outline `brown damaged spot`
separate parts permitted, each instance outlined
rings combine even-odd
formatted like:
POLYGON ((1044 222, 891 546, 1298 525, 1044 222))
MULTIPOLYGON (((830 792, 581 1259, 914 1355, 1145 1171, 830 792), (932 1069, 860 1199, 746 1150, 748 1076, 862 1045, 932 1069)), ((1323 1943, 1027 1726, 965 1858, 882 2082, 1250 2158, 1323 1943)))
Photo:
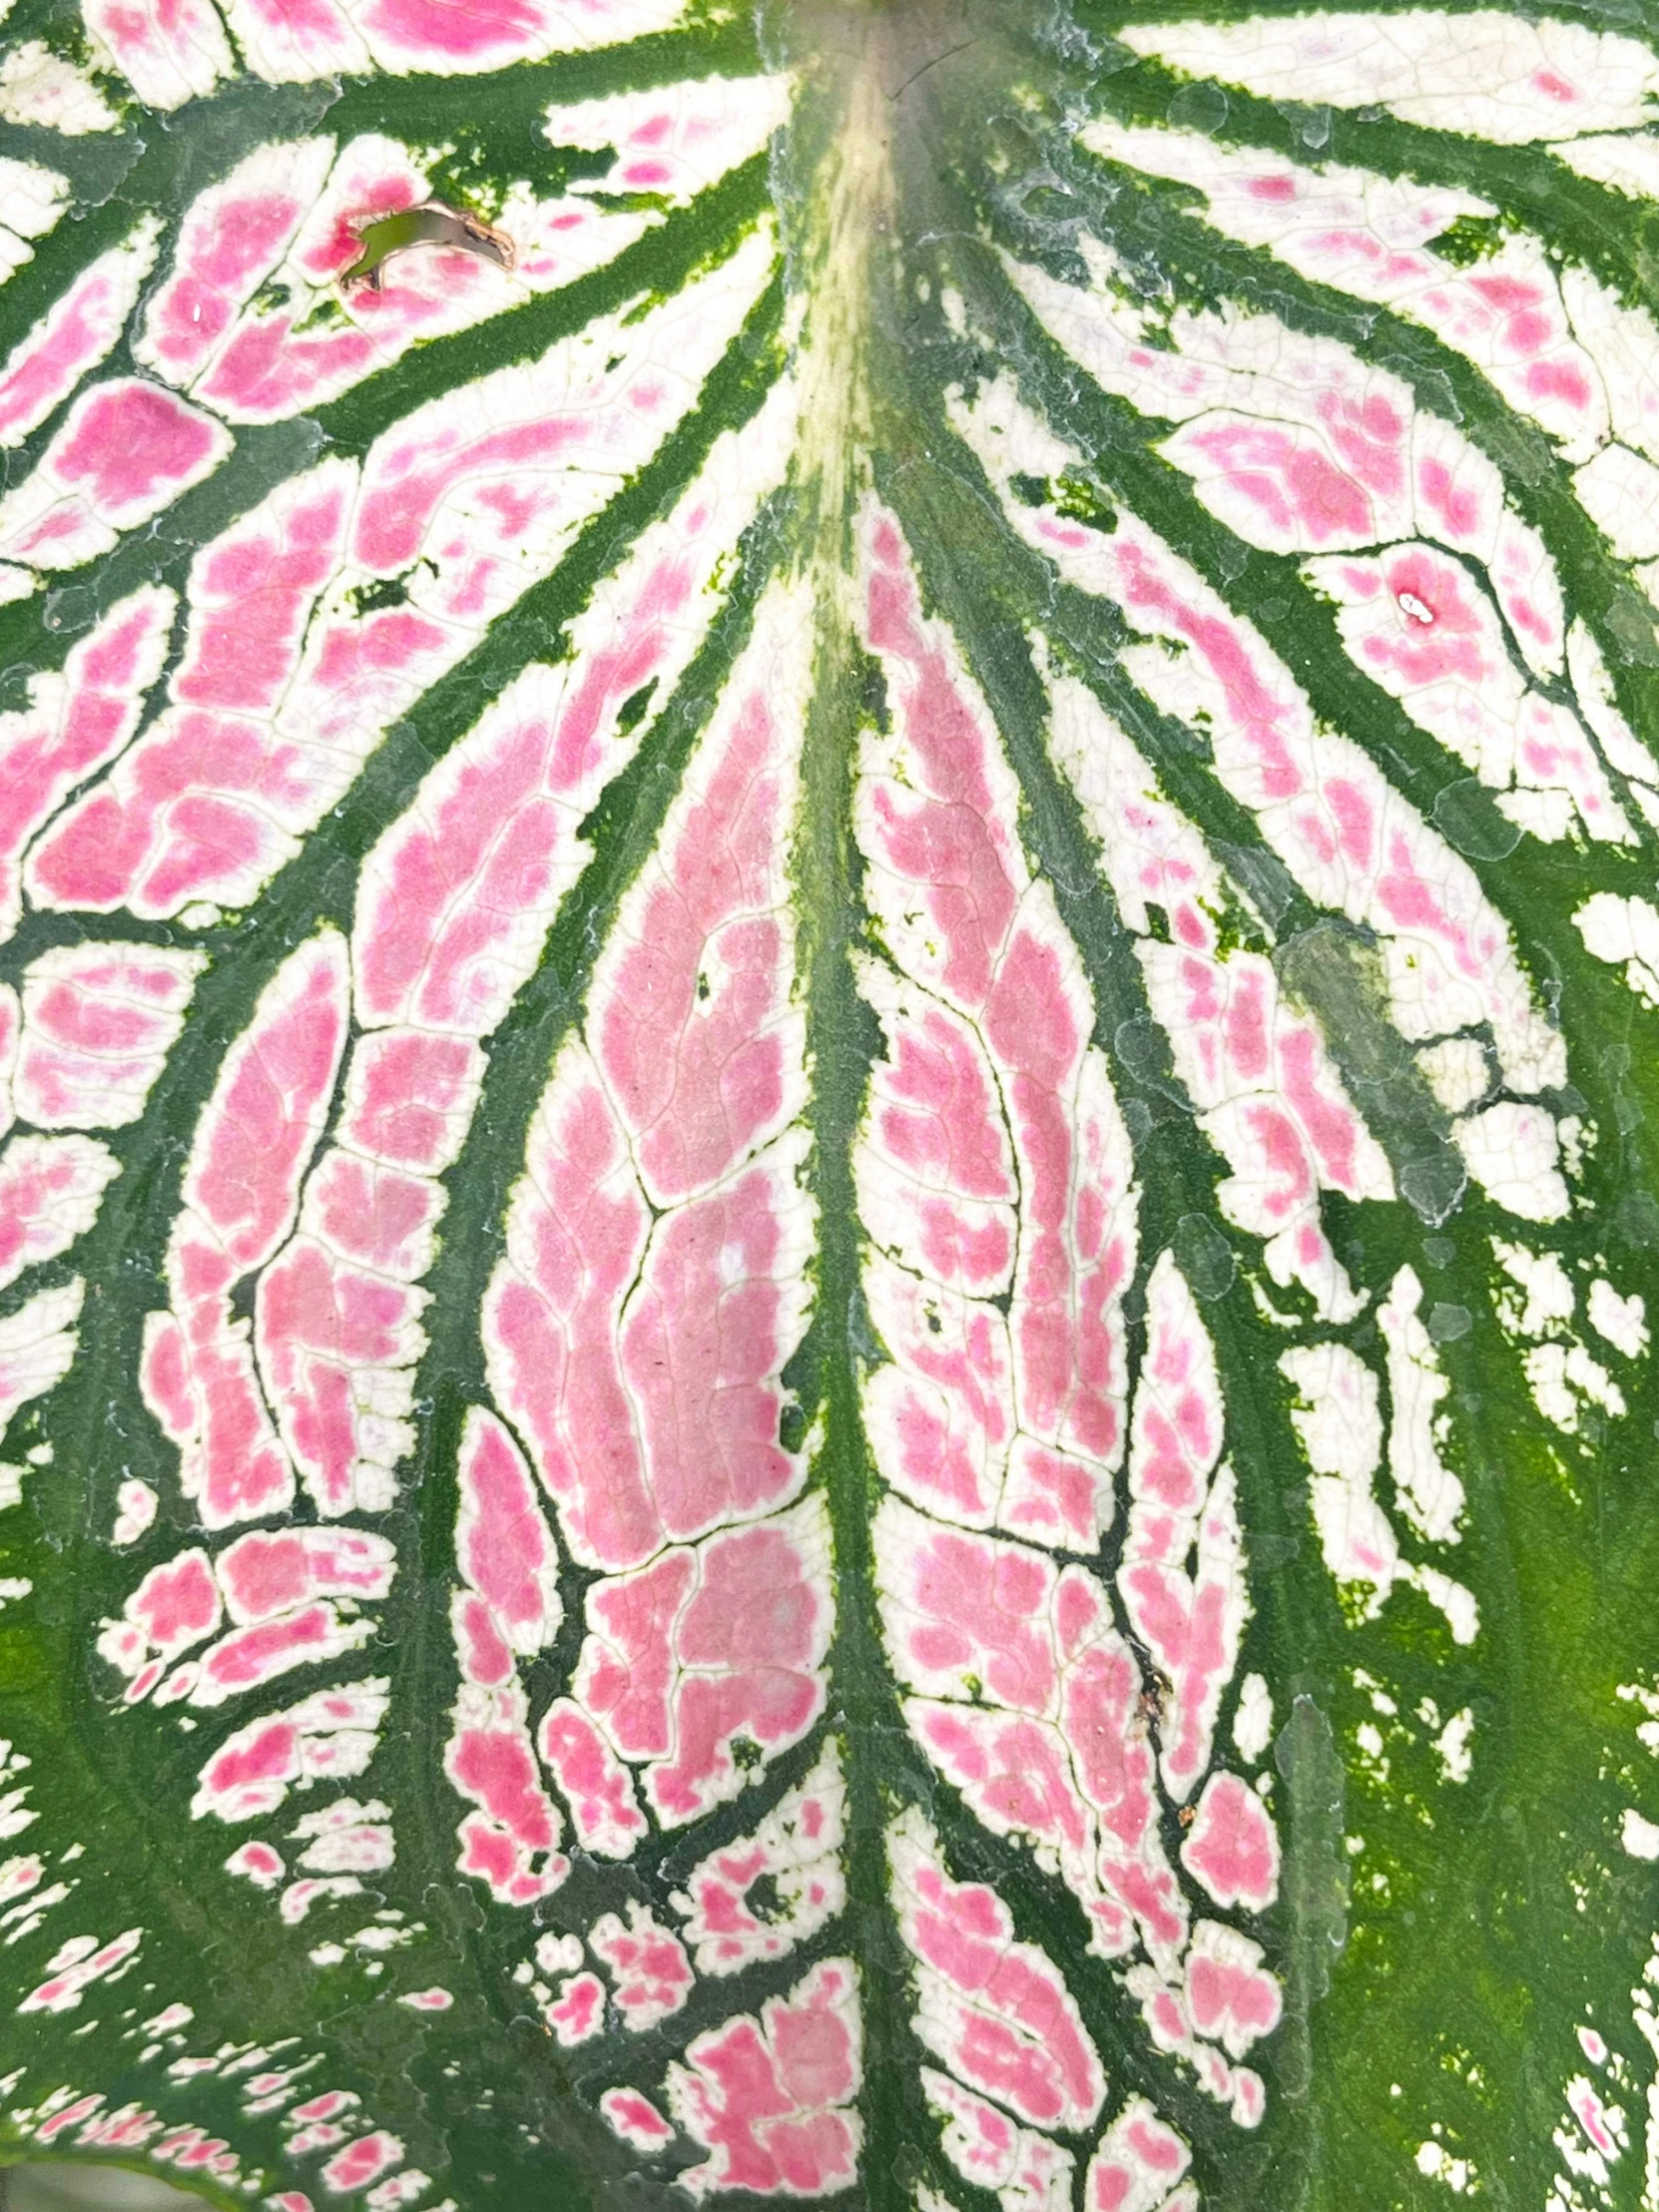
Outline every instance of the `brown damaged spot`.
POLYGON ((366 222, 358 232, 362 253, 339 278, 342 291, 362 287, 375 291, 382 289, 384 267, 396 255, 420 248, 450 248, 476 255, 509 272, 515 266, 516 250, 512 238, 475 216, 435 201, 366 222))

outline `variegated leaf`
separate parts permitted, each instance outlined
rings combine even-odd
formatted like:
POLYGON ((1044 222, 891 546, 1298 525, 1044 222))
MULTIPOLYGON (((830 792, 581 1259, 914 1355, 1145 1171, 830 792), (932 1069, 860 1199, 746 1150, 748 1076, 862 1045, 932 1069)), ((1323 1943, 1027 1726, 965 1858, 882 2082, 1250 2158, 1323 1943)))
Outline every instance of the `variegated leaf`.
POLYGON ((1659 1662, 1649 1326, 1659 1215, 1645 1122, 1659 1107, 1659 31, 1641 9, 1268 12, 1104 0, 743 8, 659 0, 13 0, 0 65, 0 2158, 98 2157, 275 2212, 827 2200, 884 2212, 1187 2212, 1489 2202, 1567 2212, 1659 2205, 1659 1662))

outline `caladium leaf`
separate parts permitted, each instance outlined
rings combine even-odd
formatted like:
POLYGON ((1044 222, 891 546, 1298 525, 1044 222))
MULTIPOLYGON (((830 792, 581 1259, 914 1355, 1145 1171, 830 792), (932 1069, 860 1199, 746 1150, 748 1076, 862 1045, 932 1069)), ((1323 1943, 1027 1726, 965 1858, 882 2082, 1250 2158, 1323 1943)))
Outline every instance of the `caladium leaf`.
POLYGON ((1659 56, 1641 9, 1261 12, 1168 5, 682 8, 678 0, 14 1, 0 74, 0 1421, 1 2158, 98 2157, 275 2212, 824 2200, 894 2212, 1659 2203, 1659 1663, 1649 1328, 1659 1211, 1648 1144, 1659 989, 1659 331, 1651 251, 1659 56))

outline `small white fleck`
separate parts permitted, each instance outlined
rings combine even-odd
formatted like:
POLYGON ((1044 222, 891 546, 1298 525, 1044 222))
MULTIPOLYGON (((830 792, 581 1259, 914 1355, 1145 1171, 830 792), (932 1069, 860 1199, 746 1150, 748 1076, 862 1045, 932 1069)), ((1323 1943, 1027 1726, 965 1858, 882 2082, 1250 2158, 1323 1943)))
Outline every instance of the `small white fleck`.
POLYGON ((121 1484, 117 1496, 118 1514, 112 1533, 112 1541, 115 1546, 122 1547, 137 1541, 154 1522, 159 1506, 159 1496, 152 1486, 138 1479, 128 1479, 121 1484))
POLYGON ((1588 1317, 1591 1327, 1626 1358, 1636 1359, 1646 1351, 1649 1341, 1649 1332, 1645 1324, 1645 1301, 1639 1293, 1622 1299, 1606 1279, 1598 1278, 1592 1283, 1587 1303, 1588 1317))
POLYGON ((1533 1341, 1557 1334, 1574 1317, 1575 1293, 1559 1256, 1552 1252, 1533 1252, 1523 1245, 1493 1238, 1492 1250, 1504 1272, 1526 1297, 1522 1308, 1506 1290, 1496 1299, 1499 1318, 1506 1329, 1533 1341))
POLYGON ((1468 1746, 1474 1727, 1472 1709, 1465 1707, 1447 1721, 1435 1741, 1443 1779, 1456 1783, 1465 1783, 1472 1769, 1472 1754, 1468 1746))
POLYGON ((1476 1039, 1464 1036, 1452 1036, 1418 1050, 1415 1061, 1437 1102, 1453 1116, 1478 1103, 1490 1089, 1492 1080, 1484 1046, 1476 1039))
POLYGON ((1274 1719, 1273 1698, 1264 1677, 1258 1672, 1250 1672, 1244 1679, 1233 1723, 1233 1738, 1241 1757, 1252 1764, 1261 1758, 1272 1736, 1274 1719))
POLYGON ((535 1944, 535 1962, 548 1975, 577 1970, 582 1964, 583 1948, 581 1939, 573 1934, 557 1936, 550 1933, 542 1936, 535 1944))

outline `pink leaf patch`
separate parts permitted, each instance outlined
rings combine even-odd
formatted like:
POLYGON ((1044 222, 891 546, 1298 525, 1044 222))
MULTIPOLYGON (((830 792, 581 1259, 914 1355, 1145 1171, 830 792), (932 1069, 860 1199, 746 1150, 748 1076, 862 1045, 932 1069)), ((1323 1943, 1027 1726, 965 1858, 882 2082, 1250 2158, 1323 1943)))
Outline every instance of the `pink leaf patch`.
POLYGON ((619 2138, 634 2148, 648 2154, 661 2149, 673 2140, 675 2130, 650 2099, 637 2090, 617 2088, 605 2091, 599 2099, 599 2108, 619 2138))
POLYGON ((1215 2037, 1236 2059, 1279 2023, 1283 2007, 1279 1982, 1261 1966, 1262 1947, 1233 1930, 1208 1921, 1197 1923, 1186 1969, 1185 1991, 1194 2027, 1202 2034, 1215 2037))
POLYGON ((587 1939, 591 1950, 611 1972, 615 1985, 614 2003, 625 2027, 636 2033, 647 2031, 684 2006, 694 1980, 688 1955, 678 1938, 655 1920, 650 1911, 635 1901, 629 1905, 627 1926, 615 1914, 603 1916, 593 1927, 587 1939))
POLYGON ((1102 2138, 1089 2167, 1084 2190, 1085 2212, 1156 2212, 1187 2170, 1191 2155, 1187 2143, 1159 2118, 1149 2100, 1135 2095, 1126 2102, 1102 2138))
POLYGON ((859 2116, 849 2108, 862 2082, 856 1970, 849 1958, 821 1961, 788 1995, 767 2000, 758 2017, 742 2014, 691 2041, 684 2062, 668 2069, 670 2106, 684 2131, 711 2154, 680 2175, 679 2183, 700 2199, 721 2188, 809 2197, 831 2195, 853 2182, 861 2133, 859 2116))
POLYGON ((590 1629, 577 1672, 577 1696, 606 1727, 624 1758, 647 1764, 645 1792, 665 1824, 682 1824, 744 1786, 732 1745, 741 1737, 768 1757, 801 1739, 824 1708, 823 1664, 829 1643, 828 1526, 822 1505, 814 1498, 772 1521, 712 1537, 695 1550, 674 1550, 637 1574, 599 1582, 586 1599, 590 1629))
POLYGON ((1180 1854, 1183 1864, 1217 1905, 1226 1908, 1241 1905, 1259 1913, 1273 1904, 1279 1892, 1280 1850, 1276 1826, 1258 1794, 1236 1774, 1216 1773, 1207 1782, 1180 1854))
POLYGON ((232 450, 233 440, 222 424, 160 386, 131 377, 100 382, 76 402, 31 475, 0 499, 0 557, 50 570, 73 568, 112 549, 121 533, 145 521, 214 471, 232 450))
POLYGON ((1041 1950, 1014 1937, 1011 1917, 991 1891, 979 1885, 955 1884, 943 1870, 927 1827, 914 1812, 904 1815, 888 1833, 888 1854, 900 1931, 913 1957, 918 2001, 914 2022, 919 2037, 965 2082, 1004 2102, 1033 2126, 1078 2129, 1093 2121, 1105 2094, 1105 2080, 1099 2058, 1061 1974, 1041 1950))

